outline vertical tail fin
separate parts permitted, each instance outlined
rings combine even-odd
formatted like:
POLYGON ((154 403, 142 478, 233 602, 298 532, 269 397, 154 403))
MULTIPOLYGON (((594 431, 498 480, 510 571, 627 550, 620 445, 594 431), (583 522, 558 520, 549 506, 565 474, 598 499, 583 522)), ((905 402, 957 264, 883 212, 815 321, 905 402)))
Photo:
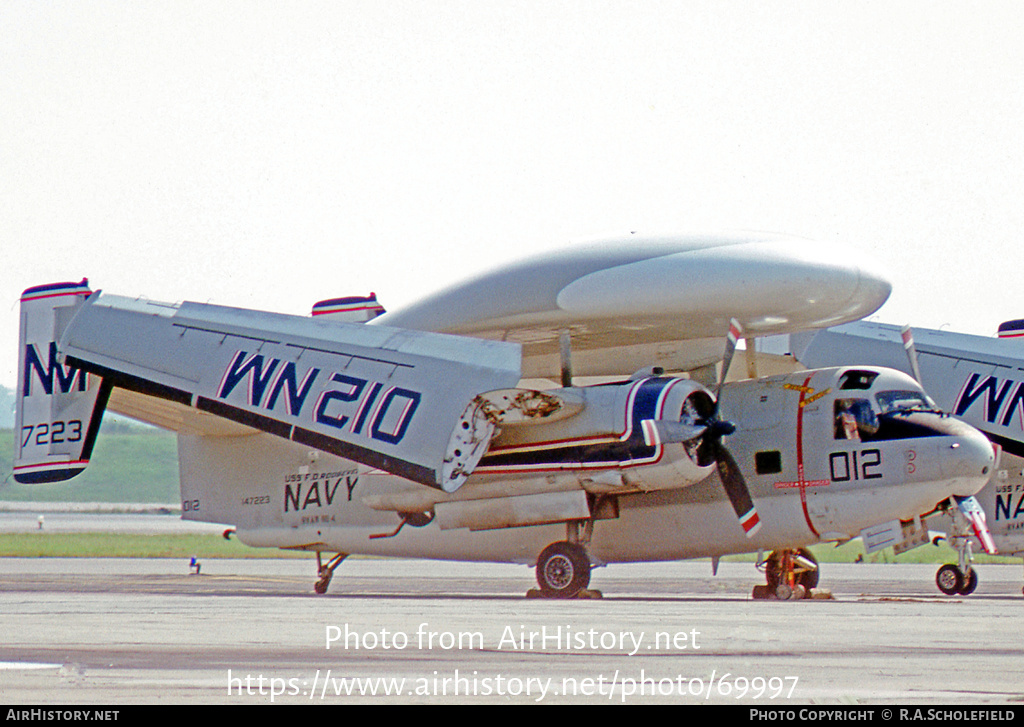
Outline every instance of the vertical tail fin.
POLYGON ((58 343, 69 322, 90 293, 86 279, 78 283, 60 283, 29 288, 22 294, 20 308, 19 372, 15 434, 14 479, 23 483, 40 483, 67 480, 83 471, 89 460, 110 390, 101 380, 75 368, 65 366, 59 360, 58 343))
POLYGON ((998 338, 1017 339, 1024 338, 1024 319, 1016 319, 1001 323, 998 327, 998 338))
POLYGON ((371 292, 369 296, 354 296, 324 300, 315 303, 312 309, 312 316, 328 318, 345 322, 358 323, 366 322, 385 313, 385 309, 378 303, 375 293, 371 292))

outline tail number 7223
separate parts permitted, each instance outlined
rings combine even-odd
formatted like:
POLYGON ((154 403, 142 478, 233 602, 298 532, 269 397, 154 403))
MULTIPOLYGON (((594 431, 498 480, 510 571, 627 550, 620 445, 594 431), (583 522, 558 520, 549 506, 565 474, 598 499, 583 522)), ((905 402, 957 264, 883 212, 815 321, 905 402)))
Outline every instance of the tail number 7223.
POLYGON ((41 446, 66 442, 77 442, 81 440, 83 427, 82 420, 58 421, 33 425, 27 425, 22 427, 23 436, 22 449, 34 441, 34 444, 41 446))

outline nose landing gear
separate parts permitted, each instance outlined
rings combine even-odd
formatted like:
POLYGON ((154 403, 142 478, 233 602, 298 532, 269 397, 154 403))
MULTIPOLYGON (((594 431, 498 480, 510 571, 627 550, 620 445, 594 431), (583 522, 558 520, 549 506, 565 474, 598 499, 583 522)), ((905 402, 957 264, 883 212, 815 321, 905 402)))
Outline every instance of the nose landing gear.
POLYGON ((754 587, 752 597, 758 599, 795 600, 814 597, 830 597, 826 592, 817 592, 819 573, 817 561, 809 550, 802 548, 795 550, 787 549, 772 552, 763 563, 766 580, 766 585, 754 587))
POLYGON ((968 595, 974 592, 978 584, 977 571, 969 566, 965 574, 959 566, 952 564, 946 564, 940 567, 936 575, 936 584, 940 591, 947 595, 968 595))
MULTIPOLYGON (((940 567, 936 574, 936 585, 944 595, 969 595, 974 592, 978 584, 978 573, 973 567, 972 523, 970 517, 973 513, 970 506, 974 498, 968 498, 967 504, 948 508, 947 512, 951 519, 951 525, 948 539, 950 544, 957 552, 958 560, 957 564, 946 564, 940 567)), ((979 537, 983 550, 994 553, 994 547, 986 548, 986 541, 979 537)), ((978 538, 978 532, 973 533, 978 538)))

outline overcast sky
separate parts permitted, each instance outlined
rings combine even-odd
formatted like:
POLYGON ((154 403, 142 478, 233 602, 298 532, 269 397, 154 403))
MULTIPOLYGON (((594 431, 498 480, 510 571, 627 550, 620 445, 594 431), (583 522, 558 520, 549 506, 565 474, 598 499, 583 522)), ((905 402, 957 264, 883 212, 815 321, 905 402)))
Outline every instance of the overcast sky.
POLYGON ((551 1, 274 2, 46 2, 4 0, 0 13, 0 384, 15 385, 18 297, 30 285, 89 277, 94 289, 167 301, 190 299, 306 315, 320 298, 374 292, 392 309, 467 275, 518 257, 610 231, 759 229, 791 233, 856 248, 889 273, 895 292, 877 319, 991 335, 1004 319, 1024 317, 1018 282, 1024 247, 1024 3, 1002 2, 551 1))

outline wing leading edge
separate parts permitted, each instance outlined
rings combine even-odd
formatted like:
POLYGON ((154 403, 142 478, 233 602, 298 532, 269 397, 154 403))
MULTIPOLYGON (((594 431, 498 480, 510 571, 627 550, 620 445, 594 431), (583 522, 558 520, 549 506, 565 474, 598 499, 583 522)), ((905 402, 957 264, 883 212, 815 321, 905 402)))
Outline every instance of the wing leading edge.
MULTIPOLYGON (((455 490, 469 473, 453 481, 445 462, 452 433, 468 405, 480 393, 515 385, 520 377, 521 357, 518 345, 376 326, 369 326, 193 303, 163 304, 95 293, 83 301, 56 343, 64 365, 99 377, 105 386, 151 396, 263 431, 425 484, 455 490)), ((47 458, 23 450, 23 459, 45 463, 47 458)))

